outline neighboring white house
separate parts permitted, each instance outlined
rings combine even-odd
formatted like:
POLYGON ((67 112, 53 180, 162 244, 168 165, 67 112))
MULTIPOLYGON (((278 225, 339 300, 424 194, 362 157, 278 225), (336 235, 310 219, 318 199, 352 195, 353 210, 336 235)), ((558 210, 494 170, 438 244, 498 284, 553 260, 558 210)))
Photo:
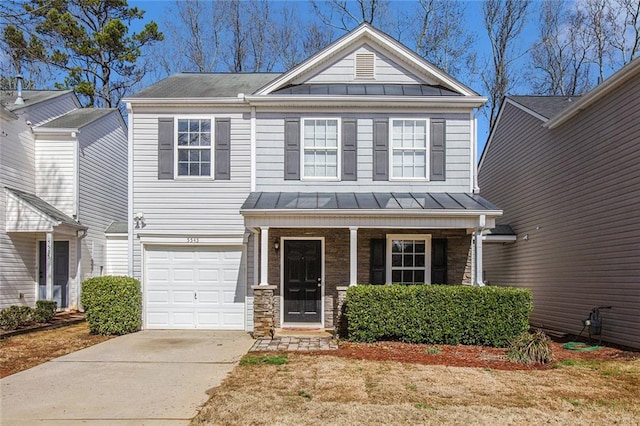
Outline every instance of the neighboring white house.
POLYGON ((365 23, 293 69, 283 74, 176 74, 127 99, 130 137, 130 234, 132 274, 143 281, 144 328, 176 328, 253 329, 260 336, 266 325, 334 328, 341 292, 358 283, 482 283, 482 238, 474 238, 493 226, 501 211, 476 193, 476 110, 487 100, 381 32, 365 23))
POLYGON ((33 306, 38 299, 57 300, 59 309, 75 309, 79 307, 80 284, 85 278, 106 274, 106 228, 115 220, 126 219, 127 209, 127 131, 119 111, 115 109, 82 109, 75 94, 70 91, 24 91, 20 95, 13 90, 0 95, 0 120, 2 131, 0 138, 0 280, 0 308, 15 305, 33 306))

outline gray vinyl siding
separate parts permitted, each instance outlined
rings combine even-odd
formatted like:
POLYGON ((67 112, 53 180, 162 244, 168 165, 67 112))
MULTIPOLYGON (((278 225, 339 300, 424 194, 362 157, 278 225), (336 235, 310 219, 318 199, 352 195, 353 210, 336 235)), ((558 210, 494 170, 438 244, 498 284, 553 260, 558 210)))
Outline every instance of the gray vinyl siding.
MULTIPOLYGON (((242 217, 239 212, 240 208, 250 191, 251 173, 250 121, 245 117, 249 114, 237 111, 208 110, 200 113, 191 111, 195 117, 231 118, 230 180, 215 180, 211 178, 177 178, 170 180, 158 180, 158 116, 171 117, 170 113, 134 113, 133 118, 133 204, 133 212, 143 211, 145 216, 145 225, 143 229, 134 230, 134 234, 141 232, 152 234, 173 234, 198 236, 209 235, 242 235, 245 230, 242 217)), ((140 257, 141 247, 138 239, 134 237, 134 276, 140 277, 141 271, 140 257)), ((188 115, 183 113, 175 113, 183 117, 188 115)))
POLYGON ((319 112, 295 115, 304 118, 324 117, 357 118, 357 181, 284 180, 284 118, 293 115, 281 113, 258 113, 256 123, 256 191, 277 191, 350 192, 355 191, 364 192, 373 191, 470 192, 471 182, 471 131, 469 114, 438 114, 432 113, 414 114, 347 113, 343 114, 319 112), (373 118, 406 118, 446 118, 446 181, 373 181, 373 118))
POLYGON ((556 129, 546 130, 541 121, 511 105, 506 105, 479 174, 481 194, 504 210, 504 216, 497 222, 511 225, 518 235, 517 243, 502 245, 486 244, 484 252, 485 277, 491 284, 510 285, 531 288, 534 298, 533 324, 577 334, 582 328, 582 322, 594 306, 613 306, 613 310, 604 312, 603 340, 640 348, 640 209, 640 147, 637 142, 640 132, 640 76, 636 76, 556 129))
POLYGON ((296 80, 294 84, 307 83, 340 83, 357 82, 400 83, 423 83, 423 81, 407 70, 391 60, 381 52, 367 45, 363 45, 347 54, 318 72, 312 75, 305 75, 296 80), (375 52, 375 79, 371 80, 359 80, 355 78, 355 54, 364 52, 375 52))
POLYGON ((79 219, 82 224, 89 227, 87 235, 83 240, 83 257, 82 274, 84 279, 90 276, 97 276, 105 274, 106 237, 104 231, 114 220, 127 220, 127 182, 128 178, 127 155, 127 137, 126 130, 118 112, 114 112, 82 128, 79 134, 79 219))

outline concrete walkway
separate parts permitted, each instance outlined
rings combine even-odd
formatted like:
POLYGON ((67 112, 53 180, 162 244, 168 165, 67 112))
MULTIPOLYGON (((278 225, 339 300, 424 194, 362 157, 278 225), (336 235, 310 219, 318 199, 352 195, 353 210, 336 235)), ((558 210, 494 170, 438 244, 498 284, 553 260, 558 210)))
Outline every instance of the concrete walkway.
POLYGON ((50 424, 168 425, 188 424, 199 408, 208 398, 206 391, 217 386, 251 347, 255 341, 245 332, 179 331, 143 331, 107 341, 0 380, 0 421, 1 425, 50 424))

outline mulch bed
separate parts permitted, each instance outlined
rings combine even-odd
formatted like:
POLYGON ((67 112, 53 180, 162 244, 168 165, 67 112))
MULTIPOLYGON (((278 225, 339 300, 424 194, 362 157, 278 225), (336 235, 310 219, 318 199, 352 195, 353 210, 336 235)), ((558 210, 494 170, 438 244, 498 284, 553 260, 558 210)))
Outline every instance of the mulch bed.
POLYGON ((84 313, 76 311, 68 311, 56 313, 54 317, 50 323, 32 323, 22 326, 15 330, 0 330, 0 339, 2 339, 14 336, 28 333, 36 331, 47 330, 82 322, 86 319, 84 313))
POLYGON ((328 355, 356 359, 380 361, 392 361, 432 365, 438 365, 462 367, 487 368, 501 370, 543 370, 551 368, 554 363, 570 359, 595 359, 603 361, 615 360, 620 361, 631 360, 640 358, 640 352, 605 346, 596 351, 588 352, 577 352, 561 348, 562 342, 552 342, 553 361, 545 365, 526 365, 510 362, 505 357, 509 349, 478 346, 453 345, 427 345, 396 342, 359 343, 343 342, 338 350, 329 352, 315 352, 316 355, 328 355))

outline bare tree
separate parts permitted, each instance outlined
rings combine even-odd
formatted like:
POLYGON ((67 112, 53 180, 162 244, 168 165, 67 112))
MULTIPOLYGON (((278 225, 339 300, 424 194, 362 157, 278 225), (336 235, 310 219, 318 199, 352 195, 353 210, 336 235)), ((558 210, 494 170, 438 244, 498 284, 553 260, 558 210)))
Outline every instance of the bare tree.
POLYGON ((585 0, 583 3, 583 8, 585 20, 588 30, 589 38, 589 42, 592 47, 592 62, 596 65, 598 72, 598 82, 602 82, 605 78, 606 64, 611 62, 612 58, 612 39, 615 29, 615 16, 610 4, 610 0, 585 0))
POLYGON ((303 50, 302 31, 298 19, 299 13, 295 7, 295 3, 289 2, 284 2, 279 12, 281 25, 274 25, 270 26, 268 33, 270 45, 275 59, 279 63, 286 69, 292 68, 303 60, 303 50))
POLYGON ((638 56, 640 52, 640 0, 615 0, 613 6, 619 11, 623 21, 618 23, 612 42, 614 49, 620 51, 620 65, 624 65, 630 62, 638 56))
POLYGON ((334 36, 332 27, 321 25, 314 22, 309 25, 303 39, 303 52, 305 57, 308 58, 321 50, 332 42, 334 36))
POLYGON ((538 21, 539 39, 531 49, 531 70, 529 75, 533 91, 537 94, 570 96, 584 93, 590 88, 588 58, 589 48, 587 40, 583 14, 578 10, 567 9, 568 4, 561 0, 548 0, 543 2, 538 21))
POLYGON ((512 68, 513 62, 519 57, 513 50, 513 46, 521 32, 525 23, 530 0, 486 0, 483 4, 482 8, 484 25, 490 40, 492 57, 491 56, 492 65, 484 72, 482 77, 485 90, 489 95, 488 110, 489 128, 492 129, 495 123, 498 112, 505 96, 514 83, 515 79, 514 72, 512 68))
POLYGON ((464 20, 465 9, 461 3, 444 0, 420 0, 412 22, 413 32, 413 38, 416 48, 416 52, 424 58, 445 71, 454 75, 460 75, 464 70, 469 74, 474 74, 476 55, 473 49, 474 37, 465 29, 464 20))
POLYGON ((389 12, 388 0, 329 0, 323 1, 315 0, 311 0, 312 6, 316 14, 322 23, 335 29, 347 32, 363 22, 368 23, 382 29, 385 29, 389 12))

